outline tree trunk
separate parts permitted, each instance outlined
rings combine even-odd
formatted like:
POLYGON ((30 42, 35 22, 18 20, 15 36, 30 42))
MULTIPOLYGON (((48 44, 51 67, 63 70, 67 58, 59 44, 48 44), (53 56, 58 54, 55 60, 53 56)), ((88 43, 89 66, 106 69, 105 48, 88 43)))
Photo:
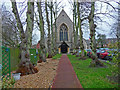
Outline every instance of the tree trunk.
POLYGON ((28 39, 27 43, 27 47, 30 48, 31 48, 32 44, 32 35, 34 24, 34 2, 28 2, 27 5, 28 5, 27 18, 27 26, 26 31, 27 35, 26 33, 28 39))
POLYGON ((52 51, 52 55, 53 57, 55 53, 54 49, 55 51, 54 46, 54 40, 53 27, 53 2, 51 0, 50 12, 51 12, 50 16, 51 14, 51 33, 52 37, 51 44, 52 51))
POLYGON ((51 44, 50 41, 51 43, 50 34, 50 27, 49 16, 47 8, 47 0, 45 2, 46 17, 46 18, 48 29, 48 39, 47 43, 48 49, 48 58, 52 58, 51 48, 51 44))
POLYGON ((57 0, 55 2, 55 10, 54 14, 55 22, 55 54, 59 53, 57 51, 57 28, 56 24, 57 16, 57 0))
POLYGON ((75 21, 74 19, 75 25, 75 48, 79 48, 78 45, 78 24, 76 20, 77 20, 77 14, 76 16, 77 12, 76 8, 77 10, 76 3, 75 1, 74 4, 74 11, 75 21))
MULTIPOLYGON (((17 22, 17 26, 20 32, 21 45, 20 43, 21 56, 20 54, 21 61, 19 65, 19 69, 15 72, 18 72, 22 74, 20 75, 25 75, 35 73, 39 71, 36 70, 35 69, 31 63, 30 60, 29 55, 29 51, 28 53, 29 49, 27 47, 26 42, 27 44, 28 38, 28 34, 27 36, 28 32, 25 33, 23 29, 23 28, 19 15, 17 8, 16 2, 12 2, 11 0, 12 4, 13 12, 15 16, 17 22)), ((30 4, 28 4, 28 7, 29 7, 30 4)), ((29 11, 30 8, 28 8, 28 10, 29 11)), ((29 27, 28 25, 27 27, 29 27)), ((28 17, 27 18, 28 20, 28 17)))
POLYGON ((80 10, 79 12, 80 3, 77 2, 77 7, 78 19, 78 24, 80 37, 80 44, 81 54, 82 52, 81 56, 84 57, 84 51, 83 38, 83 34, 81 26, 82 21, 80 17, 80 10))
POLYGON ((76 42, 75 44, 75 2, 74 0, 73 11, 73 36, 74 40, 73 49, 75 53, 76 42))
POLYGON ((96 47, 95 34, 95 29, 96 25, 94 23, 94 12, 95 8, 94 3, 93 1, 91 4, 91 10, 89 18, 89 22, 90 34, 90 39, 91 43, 89 44, 92 46, 90 46, 97 60, 96 51, 96 47))
MULTIPOLYGON (((117 36, 116 34, 117 38, 117 47, 118 57, 118 61, 120 58, 120 50, 119 52, 120 48, 120 4, 118 7, 118 23, 117 32, 117 36)), ((120 64, 120 63, 119 62, 119 64, 120 64)))
MULTIPOLYGON (((27 18, 27 23, 26 32, 25 32, 27 36, 26 35, 27 39, 28 39, 26 45, 27 43, 27 48, 30 49, 32 45, 32 34, 34 23, 34 2, 28 2, 27 5, 28 5, 27 18)), ((29 53, 29 50, 28 51, 29 53)))
POLYGON ((95 2, 91 2, 91 9, 90 14, 88 20, 89 18, 89 22, 90 34, 90 41, 91 41, 90 45, 92 52, 92 61, 90 65, 92 67, 100 66, 104 66, 102 62, 101 64, 100 60, 99 62, 96 54, 96 45, 95 34, 96 30, 95 32, 96 25, 94 23, 94 16, 95 6, 95 2))
POLYGON ((38 9, 39 17, 39 26, 41 35, 39 36, 41 36, 40 40, 41 38, 40 43, 40 51, 41 49, 40 55, 40 59, 44 62, 46 62, 46 58, 45 45, 45 41, 44 34, 45 36, 44 27, 44 23, 42 14, 42 10, 41 1, 39 2, 37 2, 38 9))

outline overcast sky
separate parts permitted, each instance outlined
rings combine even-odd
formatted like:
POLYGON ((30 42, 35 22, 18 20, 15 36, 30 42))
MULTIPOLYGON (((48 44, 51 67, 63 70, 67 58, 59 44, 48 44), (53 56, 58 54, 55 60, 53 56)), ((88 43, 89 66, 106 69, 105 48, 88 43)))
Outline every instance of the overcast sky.
MULTIPOLYGON (((102 34, 104 34, 108 37, 106 38, 111 38, 114 37, 110 35, 111 26, 110 25, 111 25, 116 21, 115 19, 111 17, 107 17, 103 15, 98 15, 106 22, 108 22, 106 23, 102 22, 101 22, 97 24, 97 28, 96 31, 102 34), (111 24, 109 25, 107 24, 107 23, 111 24)), ((72 14, 71 5, 69 3, 70 0, 61 0, 63 2, 60 4, 64 6, 65 13, 66 12, 73 22, 72 17, 73 19, 72 14)), ((84 29, 83 32, 83 36, 85 39, 89 39, 89 28, 88 27, 84 29)), ((11 4, 10 0, 2 0, 2 2, 5 2, 6 7, 7 5, 8 10, 12 10, 11 5, 11 4)), ((102 12, 106 12, 106 7, 108 10, 112 10, 111 6, 107 6, 107 5, 102 3, 102 12)), ((34 30, 33 34, 36 34, 37 42, 40 38, 39 39, 40 35, 40 34, 38 30, 34 30)), ((101 7, 101 3, 100 2, 96 2, 96 7, 99 8, 101 7)), ((112 5, 117 7, 117 4, 113 2, 111 2, 112 5)), ((117 15, 116 12, 110 12, 110 14, 115 15, 117 15)), ((22 18, 25 19, 26 15, 25 17, 24 13, 22 18)), ((20 1, 22 0, 17 0, 20 1)), ((61 7, 61 9, 60 12, 62 9, 61 7)), ((57 0, 59 1, 61 1, 59 0, 57 0)), ((99 10, 98 12, 100 12, 99 10)))

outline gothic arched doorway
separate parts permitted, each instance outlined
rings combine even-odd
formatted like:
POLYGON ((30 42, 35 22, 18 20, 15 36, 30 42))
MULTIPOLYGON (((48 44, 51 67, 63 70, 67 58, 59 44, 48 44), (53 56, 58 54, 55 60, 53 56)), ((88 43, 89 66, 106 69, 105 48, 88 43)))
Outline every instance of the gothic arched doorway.
POLYGON ((58 47, 61 49, 61 53, 67 53, 68 51, 69 46, 63 41, 63 43, 58 47))

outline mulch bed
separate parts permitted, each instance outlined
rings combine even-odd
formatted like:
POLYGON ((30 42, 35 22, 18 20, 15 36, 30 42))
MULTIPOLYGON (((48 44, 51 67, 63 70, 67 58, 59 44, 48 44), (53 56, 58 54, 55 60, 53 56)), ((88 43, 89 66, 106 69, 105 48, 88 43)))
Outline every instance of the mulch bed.
POLYGON ((47 88, 51 87, 53 80, 56 74, 56 70, 59 62, 59 60, 52 60, 52 58, 48 59, 47 58, 47 62, 38 63, 36 67, 38 69, 38 73, 26 75, 25 76, 21 76, 21 79, 17 81, 16 82, 14 86, 14 88, 47 88))

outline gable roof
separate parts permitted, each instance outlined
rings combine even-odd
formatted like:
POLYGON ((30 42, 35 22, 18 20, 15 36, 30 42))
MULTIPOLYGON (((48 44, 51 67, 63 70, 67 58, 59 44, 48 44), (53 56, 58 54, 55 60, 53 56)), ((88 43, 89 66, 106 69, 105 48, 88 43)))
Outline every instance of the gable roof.
POLYGON ((64 44, 68 47, 69 47, 65 41, 61 42, 63 43, 57 48, 59 48, 64 44))
POLYGON ((67 14, 64 10, 63 8, 62 10, 56 19, 57 20, 60 16, 62 13, 66 13, 65 14, 69 19, 72 23, 73 23, 69 16, 67 14))

